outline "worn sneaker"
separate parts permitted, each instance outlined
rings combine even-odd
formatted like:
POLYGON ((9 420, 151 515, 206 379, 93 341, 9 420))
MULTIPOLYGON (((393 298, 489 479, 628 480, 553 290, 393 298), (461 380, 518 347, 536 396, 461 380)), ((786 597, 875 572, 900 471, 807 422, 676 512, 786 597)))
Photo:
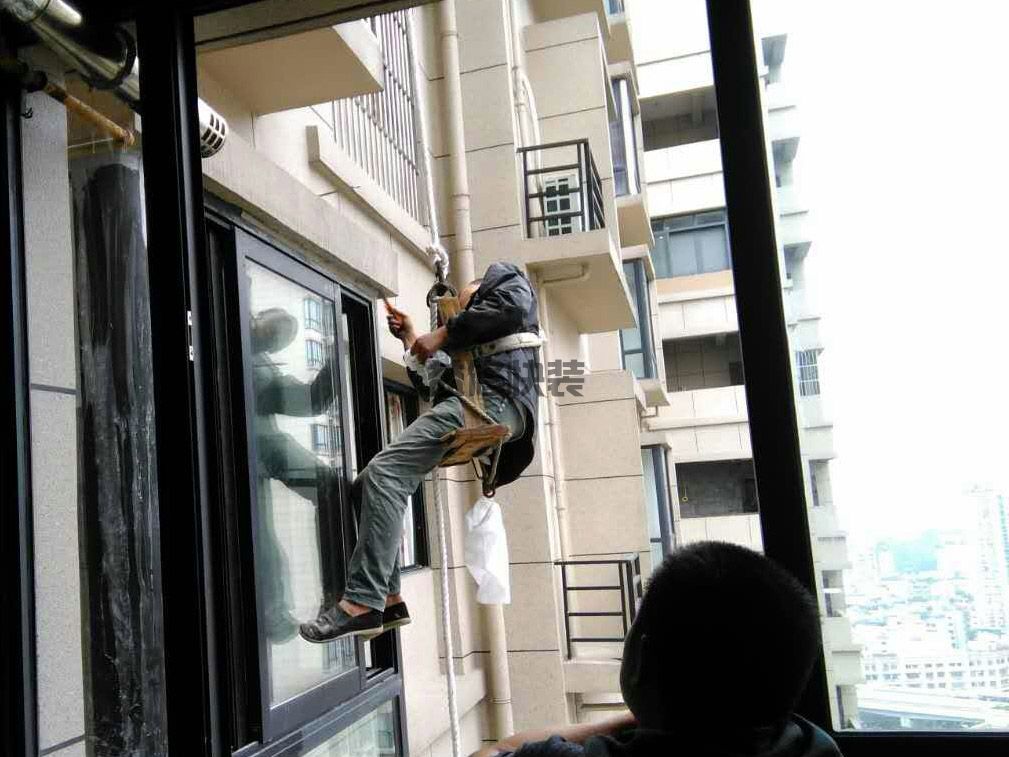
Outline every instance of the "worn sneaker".
POLYGON ((385 630, 404 626, 412 622, 405 602, 400 602, 385 608, 382 614, 382 620, 385 630))
POLYGON ((326 643, 338 638, 360 636, 367 640, 379 635, 383 632, 383 614, 377 610, 372 610, 357 616, 352 616, 347 613, 337 604, 321 612, 318 617, 300 625, 300 634, 305 640, 314 643, 326 643))

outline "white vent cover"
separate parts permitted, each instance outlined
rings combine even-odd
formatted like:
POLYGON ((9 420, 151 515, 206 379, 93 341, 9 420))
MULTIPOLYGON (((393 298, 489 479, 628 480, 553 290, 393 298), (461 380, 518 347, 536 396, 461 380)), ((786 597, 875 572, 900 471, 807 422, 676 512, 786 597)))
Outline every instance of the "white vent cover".
POLYGON ((226 120, 200 98, 198 104, 198 110, 201 157, 208 158, 214 155, 222 148, 227 137, 228 127, 226 120))

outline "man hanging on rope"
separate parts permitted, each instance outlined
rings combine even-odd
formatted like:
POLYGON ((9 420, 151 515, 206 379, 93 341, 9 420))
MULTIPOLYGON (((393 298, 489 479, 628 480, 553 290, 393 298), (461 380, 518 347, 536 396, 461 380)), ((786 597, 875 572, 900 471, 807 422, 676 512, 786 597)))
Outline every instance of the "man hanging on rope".
MULTIPOLYGON (((433 381, 437 389, 431 397, 422 378, 412 370, 409 377, 423 397, 434 404, 368 463, 352 485, 352 495, 360 504, 358 541, 349 564, 347 581, 342 599, 299 628, 303 639, 320 644, 340 637, 361 636, 368 638, 411 621, 400 593, 399 550, 407 499, 443 458, 448 448, 442 437, 464 426, 463 404, 459 398, 433 381)), ((461 312, 433 331, 418 336, 408 315, 387 304, 389 330, 400 340, 425 373, 430 373, 429 358, 442 362, 445 353, 476 349, 475 364, 486 413, 512 432, 499 457, 495 484, 504 485, 516 479, 533 459, 538 391, 537 351, 532 347, 514 348, 505 338, 515 334, 538 334, 538 302, 529 280, 516 265, 501 262, 492 264, 482 278, 470 283, 459 295, 461 312)), ((443 373, 440 380, 452 387, 451 369, 443 373)))

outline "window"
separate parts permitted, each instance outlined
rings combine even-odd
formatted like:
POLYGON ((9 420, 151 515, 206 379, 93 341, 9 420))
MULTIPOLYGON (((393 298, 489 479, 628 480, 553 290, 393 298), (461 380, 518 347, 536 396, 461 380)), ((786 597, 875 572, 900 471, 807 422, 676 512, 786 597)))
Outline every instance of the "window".
POLYGON ((620 331, 623 366, 639 379, 656 377, 655 361, 652 337, 650 305, 646 275, 643 261, 635 260, 624 263, 624 272, 631 295, 638 324, 636 328, 624 329, 620 331))
POLYGON ((653 570, 662 561, 663 557, 673 550, 674 540, 670 506, 668 480, 666 468, 666 452, 664 447, 655 446, 641 448, 641 455, 645 496, 646 518, 648 525, 653 570))
POLYGON ((679 339, 664 342, 663 351, 667 389, 671 392, 687 391, 743 385, 743 374, 740 344, 738 334, 725 334, 706 337, 679 339))
POLYGON ((311 369, 322 367, 324 359, 323 344, 315 339, 305 339, 304 341, 306 360, 306 366, 311 369))
POLYGON ((323 327, 322 314, 322 306, 320 301, 311 297, 307 297, 304 301, 304 317, 303 324, 304 328, 321 332, 323 327))
POLYGON ((581 209, 581 195, 579 191, 577 177, 571 176, 550 177, 543 180, 543 190, 546 194, 543 199, 544 216, 548 217, 543 223, 548 236, 554 236, 571 233, 582 230, 581 209))
POLYGON ((680 503, 680 511, 682 519, 757 513, 759 508, 753 465, 751 460, 734 460, 694 463, 677 463, 675 467, 680 503))
POLYGON ((621 77, 612 79, 611 86, 616 110, 610 125, 611 154, 613 162, 615 191, 617 196, 640 193, 640 185, 637 158, 637 137, 635 129, 630 94, 630 86, 627 78, 621 77))
POLYGON ((242 351, 228 350, 229 340, 216 340, 217 407, 219 470, 227 473, 216 483, 214 495, 220 503, 213 513, 215 576, 228 603, 221 638, 226 673, 221 693, 232 698, 226 725, 235 748, 273 740, 377 686, 398 686, 395 632, 369 642, 345 638, 322 646, 304 642, 297 627, 343 591, 346 564, 356 537, 356 519, 349 485, 354 475, 380 447, 381 427, 378 369, 370 304, 318 271, 311 269, 242 229, 221 223, 209 216, 212 239, 235 240, 210 246, 216 330, 241 332, 242 351), (226 296, 234 287, 238 297, 226 296))
POLYGON ((820 386, 818 368, 818 349, 806 349, 796 352, 796 359, 799 382, 799 395, 803 397, 820 395, 820 386))
POLYGON ((394 704, 395 700, 389 700, 374 710, 309 752, 305 753, 304 757, 395 757, 402 753, 398 747, 397 713, 394 704))
MULTIPOLYGON (((424 498, 424 484, 420 485, 415 493, 411 496, 406 510, 400 555, 400 566, 404 568, 429 565, 429 548, 427 534, 424 498)), ((388 443, 395 440, 399 435, 418 415, 418 400, 415 392, 401 385, 387 382, 385 386, 385 393, 388 443)))
POLYGON ((653 220, 652 224, 656 242, 652 254, 657 276, 662 279, 728 270, 730 262, 725 210, 717 210, 701 213, 653 220))
POLYGON ((332 428, 327 424, 312 424, 311 428, 312 442, 312 449, 316 452, 322 454, 329 454, 333 451, 332 436, 332 428))

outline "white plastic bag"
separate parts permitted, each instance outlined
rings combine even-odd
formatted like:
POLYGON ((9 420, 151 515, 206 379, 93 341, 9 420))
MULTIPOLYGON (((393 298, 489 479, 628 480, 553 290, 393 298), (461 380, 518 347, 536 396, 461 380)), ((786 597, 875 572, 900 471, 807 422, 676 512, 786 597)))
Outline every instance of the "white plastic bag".
POLYGON ((467 568, 478 585, 477 601, 482 604, 510 604, 509 562, 507 540, 500 507, 497 501, 481 496, 465 515, 464 557, 467 568))
POLYGON ((418 374, 425 385, 430 387, 436 379, 439 379, 446 370, 450 370, 452 365, 450 355, 440 350, 430 356, 425 363, 421 363, 413 354, 408 351, 404 353, 404 361, 407 368, 418 374))

